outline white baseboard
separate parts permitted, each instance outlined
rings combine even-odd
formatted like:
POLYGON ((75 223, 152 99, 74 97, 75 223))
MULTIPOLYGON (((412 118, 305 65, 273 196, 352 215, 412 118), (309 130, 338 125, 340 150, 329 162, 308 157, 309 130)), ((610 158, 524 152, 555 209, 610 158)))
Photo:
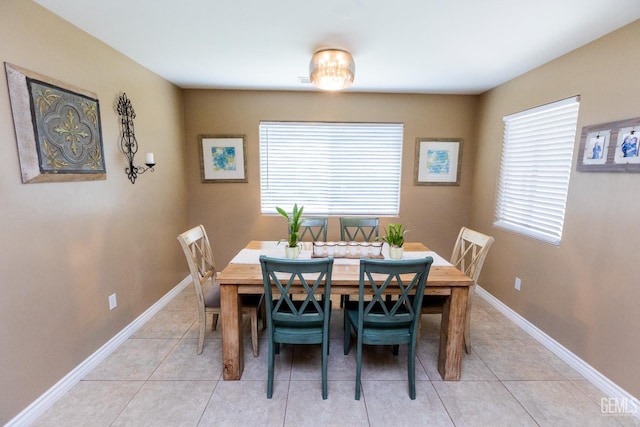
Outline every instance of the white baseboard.
POLYGON ((191 283, 190 276, 183 280, 148 309, 95 352, 86 359, 10 421, 4 427, 25 426, 30 425, 94 368, 103 361, 159 311, 181 291, 191 283))
POLYGON ((574 369, 595 386, 602 391, 607 398, 615 399, 616 402, 624 402, 628 413, 640 419, 640 400, 627 392, 552 338, 503 303, 478 285, 476 287, 476 294, 486 301, 534 338, 549 350, 574 369))

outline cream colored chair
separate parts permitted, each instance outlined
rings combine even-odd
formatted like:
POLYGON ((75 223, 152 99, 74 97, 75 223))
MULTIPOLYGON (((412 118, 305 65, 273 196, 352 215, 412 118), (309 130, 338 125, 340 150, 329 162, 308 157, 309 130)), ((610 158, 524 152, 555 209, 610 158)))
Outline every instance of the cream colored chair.
MULTIPOLYGON (((450 261, 454 266, 473 279, 474 285, 470 287, 468 297, 465 325, 464 338, 466 353, 471 353, 470 330, 471 308, 476 285, 489 249, 494 240, 492 237, 464 227, 462 227, 457 238, 450 261)), ((422 314, 442 314, 444 304, 448 296, 424 296, 422 304, 422 314)))
MULTIPOLYGON (((216 281, 216 270, 212 250, 204 227, 200 225, 179 235, 178 240, 183 250, 188 263, 197 297, 199 321, 199 338, 197 355, 202 353, 206 326, 206 313, 212 313, 212 330, 216 329, 218 317, 220 313, 220 286, 216 281), (211 284, 205 294, 203 288, 211 279, 211 284)), ((263 295, 242 295, 243 314, 249 314, 251 322, 252 347, 254 357, 258 357, 258 311, 263 302, 263 295)))

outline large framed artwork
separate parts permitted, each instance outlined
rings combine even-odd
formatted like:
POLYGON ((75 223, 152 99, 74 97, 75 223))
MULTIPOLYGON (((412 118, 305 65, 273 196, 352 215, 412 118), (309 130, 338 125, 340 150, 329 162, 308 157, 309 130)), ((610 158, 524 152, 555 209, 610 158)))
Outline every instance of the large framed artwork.
POLYGON ((640 172, 640 118, 624 120, 582 127, 576 170, 583 172, 640 172))
POLYGON ((414 185, 459 185, 460 181, 462 150, 463 140, 459 138, 417 138, 415 150, 415 164, 414 185))
POLYGON ((105 180, 106 176, 100 116, 99 102, 95 94, 72 86, 11 64, 5 63, 22 177, 22 183, 97 180, 105 180))
POLYGON ((244 183, 248 182, 246 171, 246 144, 244 135, 199 135, 199 151, 201 171, 201 181, 204 183, 232 183, 237 182, 244 183))

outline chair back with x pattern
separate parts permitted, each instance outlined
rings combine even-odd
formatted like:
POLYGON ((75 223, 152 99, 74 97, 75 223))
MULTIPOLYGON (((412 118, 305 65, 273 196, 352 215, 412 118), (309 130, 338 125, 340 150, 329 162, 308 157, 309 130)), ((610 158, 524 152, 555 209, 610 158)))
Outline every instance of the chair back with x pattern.
MULTIPOLYGON (((419 314, 427 276, 433 259, 429 257, 424 259, 395 261, 366 259, 360 261, 361 265, 359 296, 359 328, 364 326, 364 331, 370 326, 381 328, 389 327, 393 328, 414 326, 414 321, 419 314), (400 293, 395 301, 386 298, 392 288, 398 288, 400 293), (369 300, 364 299, 367 292, 372 294, 369 300)), ((394 341, 390 344, 400 344, 394 341)))
POLYGON ((304 241, 305 236, 310 236, 312 241, 327 241, 328 217, 307 217, 307 218, 303 218, 300 226, 299 239, 300 241, 304 241))
POLYGON ((216 271, 213 254, 211 248, 207 234, 203 226, 199 225, 179 235, 178 238, 188 263, 190 271, 196 292, 198 302, 204 307, 204 300, 203 285, 210 279, 215 277, 216 271))
POLYGON ((329 347, 330 297, 331 279, 333 263, 333 257, 304 260, 299 259, 293 260, 263 256, 260 257, 265 292, 268 342, 268 370, 267 397, 272 398, 274 383, 274 354, 278 353, 280 343, 295 344, 322 344, 322 396, 325 400, 328 394, 327 369, 329 347), (301 287, 304 300, 293 299, 292 294, 299 294, 301 287))
POLYGON ((453 265, 468 276, 473 279, 475 285, 477 282, 490 247, 494 240, 493 236, 489 236, 462 226, 454 247, 450 261, 453 265))
POLYGON ((350 305, 345 303, 344 334, 344 355, 348 354, 351 342, 351 328, 355 329, 357 350, 356 359, 356 384, 355 399, 360 400, 362 358, 362 345, 394 345, 394 354, 398 353, 398 344, 408 344, 407 359, 407 369, 410 399, 415 399, 415 360, 416 344, 421 305, 428 274, 433 261, 432 256, 421 259, 396 260, 360 259, 359 301, 350 305), (394 301, 386 298, 387 294, 399 292, 398 299, 394 301), (364 296, 369 293, 373 295, 368 302, 364 296))
MULTIPOLYGON (((294 337, 286 338, 277 326, 317 326, 322 327, 323 322, 328 319, 328 309, 333 258, 329 258, 305 260, 291 260, 261 256, 260 261, 262 265, 267 313, 267 328, 272 327, 277 342, 289 342, 289 338, 298 343, 305 340, 303 331, 298 332, 287 329, 286 334, 293 334, 294 337), (293 299, 294 294, 302 294, 304 299, 293 299), (322 287, 322 292, 318 289, 322 287), (291 288, 295 285, 295 289, 291 288)), ((316 338, 309 337, 312 341, 316 338)))
POLYGON ((340 217, 340 223, 341 241, 357 241, 360 239, 367 242, 376 240, 379 236, 379 218, 375 217, 370 218, 352 217, 340 217))

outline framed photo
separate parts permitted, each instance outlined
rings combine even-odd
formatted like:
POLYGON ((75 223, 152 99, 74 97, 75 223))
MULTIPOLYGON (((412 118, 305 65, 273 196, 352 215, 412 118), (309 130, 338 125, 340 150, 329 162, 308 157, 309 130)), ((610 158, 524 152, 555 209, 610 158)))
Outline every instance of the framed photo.
POLYGON ((639 148, 639 141, 638 137, 640 134, 640 127, 636 133, 635 127, 627 127, 619 129, 614 158, 614 164, 636 164, 640 163, 639 148))
POLYGON ((640 118, 619 121, 587 126, 583 127, 581 136, 576 170, 583 172, 640 172, 640 118))
POLYGON ((462 150, 463 140, 458 138, 417 138, 415 152, 415 166, 414 185, 459 185, 460 181, 462 150))
POLYGON ((583 154, 581 158, 584 165, 601 165, 606 164, 608 154, 611 130, 602 130, 600 131, 592 132, 587 135, 583 154))
POLYGON ((98 180, 106 179, 99 104, 97 97, 94 93, 86 91, 11 64, 5 63, 23 184, 24 183, 98 180))
POLYGON ((201 173, 201 181, 204 183, 217 183, 248 182, 246 172, 246 144, 244 135, 199 135, 199 146, 201 173))

